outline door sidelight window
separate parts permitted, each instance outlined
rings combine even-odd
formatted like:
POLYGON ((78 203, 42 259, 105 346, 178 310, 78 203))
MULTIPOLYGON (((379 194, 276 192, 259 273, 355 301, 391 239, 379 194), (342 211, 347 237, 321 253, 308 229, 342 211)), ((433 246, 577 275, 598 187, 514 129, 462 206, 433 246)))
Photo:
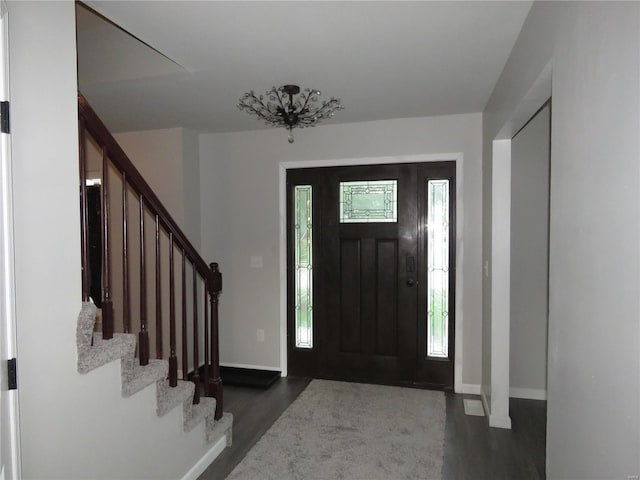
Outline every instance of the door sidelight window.
POLYGON ((449 194, 449 180, 427 180, 427 205, 427 223, 428 233, 427 244, 427 356, 444 358, 448 358, 449 330, 449 269, 449 194))
POLYGON ((294 297, 295 323, 295 346, 299 348, 313 348, 313 256, 312 229, 313 225, 312 210, 312 185, 296 185, 294 189, 294 249, 295 263, 294 267, 295 283, 294 297))

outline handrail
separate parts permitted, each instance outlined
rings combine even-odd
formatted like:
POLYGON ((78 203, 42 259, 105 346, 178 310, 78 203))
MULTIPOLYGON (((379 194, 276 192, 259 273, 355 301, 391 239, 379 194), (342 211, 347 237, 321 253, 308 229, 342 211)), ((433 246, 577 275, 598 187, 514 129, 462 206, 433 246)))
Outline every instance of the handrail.
POLYGON ((126 172, 128 183, 132 185, 137 194, 142 194, 145 198, 145 206, 160 217, 163 224, 173 235, 175 243, 180 244, 202 275, 207 272, 205 278, 210 279, 211 273, 208 266, 174 220, 148 184, 89 104, 82 94, 78 92, 79 115, 85 119, 84 126, 98 142, 108 149, 110 159, 120 172, 126 172))
POLYGON ((161 228, 167 234, 169 241, 169 376, 169 387, 176 387, 178 366, 177 349, 174 253, 174 247, 181 256, 181 338, 183 378, 188 378, 187 335, 187 314, 185 266, 187 260, 193 267, 192 284, 193 292, 192 328, 193 370, 190 378, 196 385, 193 403, 199 403, 200 369, 200 351, 204 352, 204 384, 206 395, 216 397, 216 420, 222 416, 222 382, 220 377, 218 327, 218 299, 223 284, 217 263, 207 264, 194 247, 82 94, 78 92, 81 194, 82 287, 83 301, 89 298, 91 278, 89 270, 88 239, 89 235, 86 179, 87 169, 86 134, 90 135, 102 151, 102 222, 102 299, 103 339, 107 340, 113 337, 114 325, 113 300, 110 289, 112 283, 109 247, 110 223, 110 202, 108 165, 113 165, 120 175, 122 184, 122 197, 123 313, 123 330, 128 334, 131 327, 129 287, 129 265, 127 239, 128 224, 127 189, 131 188, 138 198, 140 218, 140 330, 138 336, 139 361, 142 366, 149 363, 149 327, 156 329, 156 357, 163 358, 163 334, 161 259, 161 228), (145 211, 150 213, 155 223, 152 234, 155 234, 155 325, 147 320, 147 299, 145 231, 145 211), (198 336, 199 325, 198 308, 199 296, 197 290, 198 276, 204 281, 204 299, 203 314, 204 338, 200 340, 198 336))

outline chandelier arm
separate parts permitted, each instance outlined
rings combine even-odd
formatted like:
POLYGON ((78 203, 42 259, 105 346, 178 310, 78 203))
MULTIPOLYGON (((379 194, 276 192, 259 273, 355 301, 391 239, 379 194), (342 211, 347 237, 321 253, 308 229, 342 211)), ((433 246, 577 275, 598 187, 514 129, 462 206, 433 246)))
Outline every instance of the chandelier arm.
POLYGON ((250 108, 255 108, 253 104, 258 104, 264 107, 264 105, 255 95, 251 94, 245 98, 241 99, 240 103, 244 105, 245 107, 250 108))
POLYGON ((270 117, 268 117, 261 111, 252 104, 245 104, 245 108, 249 110, 254 113, 257 117, 266 121, 270 121, 270 117))
POLYGON ((329 118, 330 114, 341 109, 341 105, 337 99, 331 99, 330 101, 323 105, 316 111, 314 116, 321 118, 329 118))
POLYGON ((302 112, 305 108, 306 108, 313 93, 317 91, 318 90, 311 89, 306 98, 303 96, 305 95, 301 95, 305 100, 305 102, 301 109, 302 112))
POLYGON ((250 95, 251 103, 242 102, 246 109, 247 108, 260 118, 266 120, 267 120, 271 117, 267 117, 260 109, 261 107, 264 111, 271 112, 268 108, 259 98, 254 95, 250 95), (256 107, 256 104, 260 106, 260 108, 256 107))
MULTIPOLYGON (((263 116, 262 112, 255 106, 255 102, 250 102, 252 103, 244 103, 244 108, 248 109, 249 110, 255 114, 261 116, 263 116)), ((261 102, 256 102, 259 103, 261 102)))
POLYGON ((278 99, 278 101, 283 111, 286 111, 286 109, 279 91, 276 91, 276 96, 278 99))
POLYGON ((316 121, 324 119, 329 118, 331 112, 332 111, 323 107, 316 111, 315 111, 312 118, 318 119, 314 121, 316 121))

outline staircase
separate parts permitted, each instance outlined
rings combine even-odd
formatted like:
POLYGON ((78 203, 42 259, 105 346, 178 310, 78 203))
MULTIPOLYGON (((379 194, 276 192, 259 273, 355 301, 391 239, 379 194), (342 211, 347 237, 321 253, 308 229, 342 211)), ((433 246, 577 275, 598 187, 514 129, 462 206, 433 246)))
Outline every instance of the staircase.
MULTIPOLYGON (((82 95, 78 93, 82 267, 82 304, 76 331, 78 373, 88 374, 116 361, 120 360, 120 390, 123 398, 140 397, 125 415, 132 422, 151 398, 149 389, 155 389, 155 413, 161 422, 166 417, 180 417, 173 411, 181 406, 181 431, 188 434, 202 425, 205 437, 201 443, 212 446, 184 478, 195 478, 203 462, 210 461, 226 446, 231 446, 233 417, 223 411, 223 393, 219 362, 218 298, 222 288, 222 276, 216 263, 206 264, 128 157, 82 95), (88 201, 88 175, 98 176, 99 200, 88 201)), ((180 436, 165 442, 177 449, 188 447, 191 453, 206 451, 192 439, 180 436)), ((125 401, 114 410, 128 408, 125 401)), ((112 365, 104 377, 114 374, 112 365)), ((161 429, 166 436, 167 426, 162 424, 161 429)), ((151 442, 164 441, 155 437, 151 442)))
POLYGON ((215 420, 216 398, 201 398, 199 404, 193 404, 195 385, 192 381, 178 381, 177 387, 170 387, 168 379, 168 362, 164 360, 151 360, 147 366, 141 366, 135 357, 136 345, 136 336, 132 334, 115 334, 111 340, 103 340, 101 332, 93 332, 97 309, 92 302, 83 302, 81 311, 78 318, 76 338, 78 351, 78 373, 87 373, 113 361, 120 360, 121 370, 121 389, 123 398, 129 397, 149 386, 155 384, 156 392, 156 413, 160 418, 176 407, 182 406, 183 432, 191 432, 199 422, 205 422, 206 442, 212 444, 225 437, 227 446, 231 446, 233 417, 230 413, 224 413, 219 420, 215 420))

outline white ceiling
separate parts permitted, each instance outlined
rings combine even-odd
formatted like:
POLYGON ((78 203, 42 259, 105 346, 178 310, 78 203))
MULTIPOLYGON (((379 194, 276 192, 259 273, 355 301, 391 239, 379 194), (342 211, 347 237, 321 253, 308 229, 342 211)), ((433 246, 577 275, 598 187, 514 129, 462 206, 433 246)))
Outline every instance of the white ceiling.
POLYGON ((321 90, 324 97, 339 96, 346 108, 328 122, 338 123, 483 111, 531 6, 531 1, 452 1, 444 2, 370 1, 341 2, 291 1, 226 2, 140 1, 86 1, 89 6, 148 45, 79 8, 78 16, 78 60, 80 89, 113 132, 182 126, 210 132, 262 129, 264 124, 236 108, 238 98, 246 91, 265 92, 269 87, 292 83, 321 90))

